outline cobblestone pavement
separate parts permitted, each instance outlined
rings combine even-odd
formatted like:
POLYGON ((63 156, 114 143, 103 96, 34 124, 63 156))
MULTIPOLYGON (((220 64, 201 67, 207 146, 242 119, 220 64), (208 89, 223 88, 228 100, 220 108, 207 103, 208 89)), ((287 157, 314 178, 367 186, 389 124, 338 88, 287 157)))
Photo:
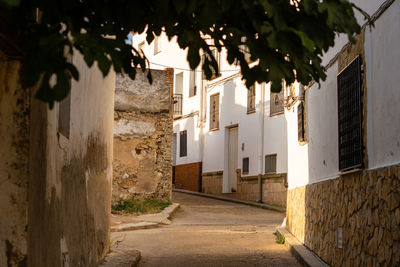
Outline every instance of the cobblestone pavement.
POLYGON ((173 201, 181 204, 170 225, 154 229, 148 229, 112 234, 112 239, 124 240, 118 245, 124 249, 135 249, 140 251, 142 256, 139 266, 278 266, 300 266, 284 245, 277 244, 273 233, 276 227, 282 223, 285 214, 243 205, 174 192, 173 201))

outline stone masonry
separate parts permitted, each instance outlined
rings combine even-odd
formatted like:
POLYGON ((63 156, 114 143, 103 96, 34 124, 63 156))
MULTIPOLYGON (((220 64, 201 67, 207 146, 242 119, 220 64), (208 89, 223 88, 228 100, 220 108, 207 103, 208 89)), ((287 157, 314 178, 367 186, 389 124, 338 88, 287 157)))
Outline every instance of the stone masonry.
POLYGON ((114 174, 112 190, 112 203, 128 199, 145 199, 156 198, 170 200, 172 187, 171 174, 171 167, 172 157, 171 153, 172 133, 171 94, 174 76, 169 74, 170 70, 151 70, 154 82, 150 85, 145 74, 138 72, 135 80, 122 76, 117 76, 115 97, 114 128, 114 174))
POLYGON ((336 179, 288 190, 287 205, 287 227, 296 237, 325 261, 332 266, 400 266, 400 165, 378 169, 361 171, 343 176, 336 179), (338 228, 342 228, 342 248, 338 248, 338 228))

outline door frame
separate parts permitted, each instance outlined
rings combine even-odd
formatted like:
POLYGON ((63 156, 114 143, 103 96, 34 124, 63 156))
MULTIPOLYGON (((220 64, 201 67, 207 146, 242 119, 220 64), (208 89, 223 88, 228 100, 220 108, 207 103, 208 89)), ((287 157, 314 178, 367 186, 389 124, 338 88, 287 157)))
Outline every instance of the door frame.
POLYGON ((229 132, 231 128, 238 128, 238 142, 239 140, 239 124, 236 123, 225 127, 224 142, 224 165, 223 178, 222 189, 222 193, 231 193, 231 191, 229 187, 229 132))

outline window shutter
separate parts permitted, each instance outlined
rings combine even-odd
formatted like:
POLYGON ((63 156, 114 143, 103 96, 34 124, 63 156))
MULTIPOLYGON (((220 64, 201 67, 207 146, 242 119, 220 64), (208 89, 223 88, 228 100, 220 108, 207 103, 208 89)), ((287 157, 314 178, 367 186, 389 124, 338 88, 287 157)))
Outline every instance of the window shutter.
POLYGON ((245 158, 243 158, 242 163, 242 173, 247 174, 249 173, 249 158, 247 157, 245 158))
POLYGON ((305 141, 305 124, 304 103, 302 102, 301 101, 297 108, 298 114, 298 141, 300 142, 305 141))
POLYGON ((265 173, 276 173, 277 157, 276 153, 271 155, 266 155, 265 158, 265 173))
POLYGON ((184 157, 187 156, 187 131, 185 130, 186 131, 181 131, 180 134, 180 157, 184 157))

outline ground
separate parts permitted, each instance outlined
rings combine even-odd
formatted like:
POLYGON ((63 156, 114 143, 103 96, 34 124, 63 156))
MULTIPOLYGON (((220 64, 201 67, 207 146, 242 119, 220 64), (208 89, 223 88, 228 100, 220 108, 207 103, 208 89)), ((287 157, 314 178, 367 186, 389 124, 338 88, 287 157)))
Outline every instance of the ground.
POLYGON ((124 249, 140 250, 142 257, 139 266, 249 266, 300 266, 284 245, 277 244, 273 233, 276 227, 282 223, 285 214, 276 212, 228 202, 180 193, 173 193, 173 201, 182 205, 172 220, 172 224, 158 228, 123 232, 112 233, 112 240, 124 240, 118 245, 124 249))

